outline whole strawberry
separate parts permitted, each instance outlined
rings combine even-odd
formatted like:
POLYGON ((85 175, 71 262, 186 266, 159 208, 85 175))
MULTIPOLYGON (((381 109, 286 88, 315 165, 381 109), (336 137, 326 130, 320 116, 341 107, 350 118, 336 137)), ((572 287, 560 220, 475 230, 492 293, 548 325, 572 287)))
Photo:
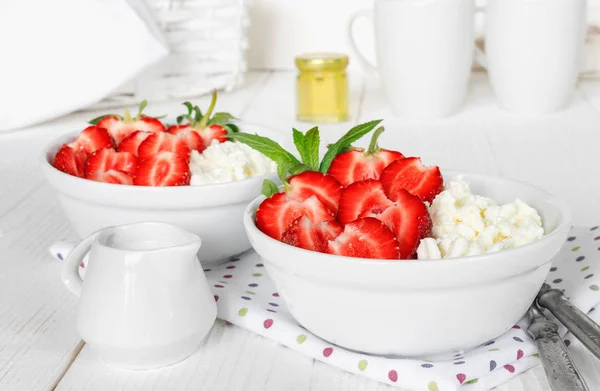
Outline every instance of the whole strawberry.
POLYGON ((230 113, 218 112, 212 115, 217 99, 217 93, 213 90, 210 106, 204 115, 198 106, 194 106, 189 102, 184 103, 188 111, 187 114, 180 115, 177 119, 177 125, 170 126, 166 132, 188 139, 190 144, 190 149, 195 149, 200 152, 211 144, 214 139, 222 143, 228 140, 228 134, 237 133, 239 128, 230 122, 234 118, 230 113), (200 135, 200 143, 195 138, 200 135), (187 122, 182 124, 185 119, 187 122))
POLYGON ((114 141, 117 146, 121 143, 121 141, 136 131, 141 131, 154 133, 166 131, 165 127, 159 119, 142 114, 143 111, 147 105, 147 101, 145 100, 140 103, 138 110, 138 114, 134 117, 131 117, 128 109, 125 110, 124 116, 113 114, 104 115, 96 118, 90 121, 90 124, 96 125, 101 128, 105 128, 114 141))

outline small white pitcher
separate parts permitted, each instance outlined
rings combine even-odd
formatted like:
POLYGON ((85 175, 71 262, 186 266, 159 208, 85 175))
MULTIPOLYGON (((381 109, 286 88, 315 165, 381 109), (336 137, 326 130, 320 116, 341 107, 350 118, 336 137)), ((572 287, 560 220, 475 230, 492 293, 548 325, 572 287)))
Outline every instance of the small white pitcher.
POLYGON ((62 280, 69 290, 80 297, 77 318, 77 329, 83 340, 98 351, 100 356, 107 364, 130 369, 145 369, 161 367, 179 362, 194 353, 216 319, 216 304, 196 255, 201 243, 199 237, 170 224, 146 222, 108 228, 98 231, 81 242, 67 257, 62 272, 62 280), (78 273, 79 265, 89 250, 84 283, 78 273))

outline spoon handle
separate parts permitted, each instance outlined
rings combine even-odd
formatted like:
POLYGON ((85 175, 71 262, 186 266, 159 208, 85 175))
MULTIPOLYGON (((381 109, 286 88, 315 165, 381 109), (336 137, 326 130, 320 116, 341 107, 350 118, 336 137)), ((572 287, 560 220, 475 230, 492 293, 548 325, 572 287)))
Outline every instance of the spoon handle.
POLYGON ((575 366, 568 352, 567 348, 558 334, 558 326, 553 322, 547 319, 533 304, 529 311, 531 323, 527 331, 534 340, 538 348, 540 357, 552 391, 589 391, 589 390, 582 377, 575 366))
POLYGON ((566 299, 561 291, 556 289, 549 289, 549 286, 544 285, 538 297, 537 302, 539 306, 548 310, 590 351, 598 358, 600 358, 600 326, 593 321, 584 313, 574 306, 566 299))

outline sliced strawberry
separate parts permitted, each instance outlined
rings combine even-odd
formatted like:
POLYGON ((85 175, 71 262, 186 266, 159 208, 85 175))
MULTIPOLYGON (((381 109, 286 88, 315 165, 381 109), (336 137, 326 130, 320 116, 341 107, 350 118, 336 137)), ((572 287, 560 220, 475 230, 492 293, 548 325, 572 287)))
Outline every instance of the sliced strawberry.
POLYGON ((120 144, 123 139, 138 130, 153 133, 164 132, 166 129, 159 119, 144 116, 140 116, 135 118, 121 119, 116 116, 107 116, 100 120, 97 125, 101 127, 106 128, 108 132, 114 140, 117 145, 120 144))
POLYGON ((443 178, 438 166, 427 167, 422 164, 420 158, 414 157, 393 161, 382 173, 380 179, 386 194, 391 200, 396 201, 398 197, 399 190, 404 189, 410 193, 417 196, 424 201, 431 202, 443 189, 443 178))
POLYGON ((391 231, 380 221, 374 218, 367 217, 358 219, 350 223, 345 225, 344 230, 335 240, 329 242, 328 247, 328 252, 332 254, 353 257, 364 258, 387 259, 399 260, 399 247, 397 239, 391 231))
POLYGON ((106 148, 113 148, 114 144, 112 139, 107 130, 101 127, 95 126, 89 126, 81 132, 77 139, 69 145, 69 146, 78 151, 85 152, 86 154, 90 154, 98 150, 106 148))
POLYGON ((142 161, 162 151, 171 152, 189 161, 190 150, 185 139, 181 139, 174 135, 164 132, 151 134, 138 146, 138 156, 141 162, 142 161))
POLYGON ((256 225, 262 232, 275 239, 280 240, 282 235, 293 221, 302 216, 306 216, 312 223, 319 223, 324 221, 333 220, 334 216, 330 209, 326 206, 315 196, 310 197, 302 201, 293 200, 284 193, 277 193, 262 202, 256 212, 256 225))
POLYGON ((223 126, 217 124, 213 124, 203 129, 198 129, 197 131, 202 138, 205 145, 209 146, 213 140, 217 140, 221 143, 228 140, 227 136, 228 132, 223 126))
POLYGON ((368 213, 373 213, 380 214, 394 203, 386 197, 380 180, 368 179, 351 184, 342 191, 340 198, 337 219, 341 224, 346 224, 356 219, 363 214, 368 213))
POLYGON ((405 190, 400 189, 396 195, 396 202, 381 213, 367 212, 360 217, 374 217, 384 222, 389 229, 394 233, 399 242, 401 259, 411 259, 415 257, 417 248, 421 239, 431 236, 432 222, 426 206, 417 196, 412 195, 405 190))
POLYGON ((112 170, 117 170, 122 171, 135 176, 138 165, 138 159, 130 153, 126 152, 117 152, 113 149, 103 149, 96 152, 89 156, 85 166, 85 172, 86 178, 90 178, 97 172, 103 173, 112 170))
POLYGON ((333 213, 337 213, 340 195, 341 195, 342 187, 336 179, 330 176, 314 171, 305 171, 305 172, 295 175, 288 179, 288 184, 286 187, 286 194, 293 200, 301 202, 314 195, 330 209, 333 213))
POLYGON ((350 151, 342 153, 336 156, 332 162, 328 170, 328 174, 336 178, 343 186, 347 186, 355 182, 367 179, 379 179, 382 172, 390 163, 396 160, 405 158, 400 152, 382 149, 379 148, 377 141, 384 129, 383 127, 379 127, 373 134, 370 145, 367 151, 361 148, 355 148, 350 151))
POLYGON ((293 246, 309 250, 321 252, 326 252, 328 247, 328 241, 336 238, 343 230, 342 226, 334 220, 328 221, 324 221, 320 223, 313 223, 310 219, 305 216, 301 216, 293 221, 281 237, 281 241, 293 246))
POLYGON ((77 151, 68 145, 64 144, 55 156, 53 164, 54 167, 61 171, 71 175, 83 178, 85 176, 85 172, 84 168, 87 160, 87 154, 81 151, 77 151))
POLYGON ((138 158, 138 149, 140 144, 148 137, 154 133, 142 131, 136 131, 123 139, 119 145, 117 149, 118 152, 128 152, 132 154, 138 158))
POLYGON ((162 151, 155 154, 151 155, 140 163, 137 173, 133 181, 134 184, 140 186, 179 186, 188 185, 191 177, 187 159, 180 156, 174 153, 166 151, 162 151))
POLYGON ((133 176, 126 172, 112 169, 105 172, 97 171, 87 177, 89 179, 95 181, 113 184, 133 185, 133 176))
POLYGON ((180 139, 185 141, 190 150, 195 150, 200 153, 210 144, 205 144, 202 138, 198 132, 194 130, 188 125, 175 125, 168 128, 167 131, 168 133, 176 136, 180 139))

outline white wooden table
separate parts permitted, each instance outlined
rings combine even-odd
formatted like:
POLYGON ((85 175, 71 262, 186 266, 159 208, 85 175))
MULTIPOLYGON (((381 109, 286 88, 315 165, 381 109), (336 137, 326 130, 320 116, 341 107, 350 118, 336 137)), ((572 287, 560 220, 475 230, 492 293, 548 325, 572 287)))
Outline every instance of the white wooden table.
MULTIPOLYGON (((0 390, 30 391, 103 390, 262 390, 277 391, 392 390, 388 386, 330 367, 240 328, 218 321, 198 353, 182 363, 165 369, 145 372, 130 372, 110 368, 100 362, 95 352, 81 341, 73 327, 77 301, 59 282, 60 263, 52 259, 46 250, 50 244, 73 233, 50 188, 44 181, 38 166, 39 151, 53 137, 69 131, 83 129, 86 121, 99 113, 86 111, 22 131, 0 135, 0 390)), ((568 200, 573 210, 574 224, 591 226, 600 222, 600 82, 582 82, 569 109, 557 114, 535 118, 525 118, 503 112, 496 105, 484 74, 473 75, 469 96, 463 111, 453 118, 428 121, 407 121, 392 117, 376 80, 353 74, 351 80, 351 123, 321 127, 325 139, 330 142, 358 122, 384 118, 387 131, 382 135, 381 144, 395 147, 409 155, 420 155, 425 162, 446 167, 503 175, 536 184, 568 200)), ((291 73, 250 73, 245 88, 221 96, 218 107, 249 121, 276 129, 288 136, 292 127, 308 129, 310 125, 296 122, 294 118, 295 75, 291 73)), ((539 366, 497 388, 503 391, 545 391, 550 389, 539 366)), ((575 351, 574 355, 592 390, 600 390, 600 362, 586 352, 575 351)), ((179 102, 149 106, 148 114, 178 114, 183 107, 179 102)), ((196 101, 203 106, 208 103, 207 98, 196 101)))

